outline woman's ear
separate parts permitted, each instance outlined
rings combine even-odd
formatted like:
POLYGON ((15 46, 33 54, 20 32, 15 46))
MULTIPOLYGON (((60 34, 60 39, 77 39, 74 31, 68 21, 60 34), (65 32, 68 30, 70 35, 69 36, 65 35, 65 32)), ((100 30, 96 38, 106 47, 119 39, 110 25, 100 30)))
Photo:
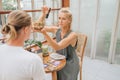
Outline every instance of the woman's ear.
POLYGON ((28 33, 29 29, 29 27, 25 27, 24 30, 24 34, 28 33))

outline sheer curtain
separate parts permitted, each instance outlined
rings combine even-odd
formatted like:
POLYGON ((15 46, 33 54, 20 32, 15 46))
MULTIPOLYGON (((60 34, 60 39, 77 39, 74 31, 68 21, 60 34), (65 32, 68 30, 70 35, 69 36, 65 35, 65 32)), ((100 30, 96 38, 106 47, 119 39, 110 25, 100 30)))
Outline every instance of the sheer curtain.
MULTIPOLYGON (((87 34, 88 38, 87 46, 86 48, 85 55, 90 57, 92 58, 96 58, 98 59, 107 61, 108 59, 112 59, 108 61, 110 62, 108 63, 120 63, 120 36, 119 38, 120 31, 120 19, 119 21, 118 20, 119 25, 117 25, 117 22, 115 17, 117 14, 117 9, 120 7, 118 6, 119 0, 75 0, 77 1, 70 0, 70 9, 72 10, 73 14, 73 20, 72 29, 77 32, 81 32, 87 34), (112 33, 113 35, 117 35, 117 42, 115 43, 116 40, 114 38, 116 37, 112 37, 112 33), (115 32, 114 29, 115 29, 118 28, 119 30, 119 31, 115 32), (113 45, 117 44, 116 45, 116 46, 113 45), (114 50, 115 47, 115 52, 114 50), (112 42, 113 41, 115 42, 112 42), (116 56, 113 56, 114 55, 116 56), (112 60, 113 59, 115 60, 112 60)), ((120 18, 119 16, 119 20, 120 18)))

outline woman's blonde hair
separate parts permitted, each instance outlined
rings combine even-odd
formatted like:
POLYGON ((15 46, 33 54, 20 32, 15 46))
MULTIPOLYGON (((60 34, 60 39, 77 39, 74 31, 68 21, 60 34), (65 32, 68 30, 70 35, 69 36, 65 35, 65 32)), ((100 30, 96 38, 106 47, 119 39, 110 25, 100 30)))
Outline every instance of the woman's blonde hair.
POLYGON ((24 27, 30 26, 31 24, 31 19, 30 15, 28 15, 25 11, 19 10, 14 10, 16 11, 12 11, 8 16, 7 24, 6 24, 2 27, 2 31, 0 31, 4 34, 9 36, 7 39, 7 40, 14 39, 18 36, 18 32, 24 27))
POLYGON ((68 16, 66 16, 70 21, 70 25, 72 21, 72 14, 70 10, 68 9, 70 8, 61 8, 59 12, 60 13, 64 13, 68 16))

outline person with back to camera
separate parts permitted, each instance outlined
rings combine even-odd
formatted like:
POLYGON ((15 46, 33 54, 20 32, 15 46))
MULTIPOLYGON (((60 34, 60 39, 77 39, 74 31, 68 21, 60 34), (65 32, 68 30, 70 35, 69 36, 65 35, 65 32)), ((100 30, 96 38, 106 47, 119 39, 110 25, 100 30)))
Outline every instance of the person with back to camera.
POLYGON ((75 50, 76 48, 77 38, 77 34, 71 30, 72 16, 72 14, 68 8, 64 8, 60 9, 58 17, 58 26, 52 26, 46 27, 46 26, 43 28, 39 30, 35 30, 42 33, 46 39, 50 46, 53 46, 51 47, 57 51, 57 53, 58 53, 62 55, 66 56, 66 63, 65 67, 61 70, 57 72, 57 80, 77 80, 77 78, 79 71, 79 60, 75 50), (56 34, 56 41, 53 40, 47 33, 48 32, 54 32, 52 33, 56 34))
POLYGON ((44 69, 42 59, 36 54, 34 54, 25 50, 24 51, 23 45, 24 47, 24 41, 28 40, 30 36, 31 31, 32 23, 30 15, 29 15, 25 12, 21 10, 14 10, 16 11, 12 11, 8 16, 7 23, 2 29, 2 33, 6 35, 7 36, 7 40, 6 43, 0 46, 0 80, 45 80, 45 74, 46 76, 44 69))

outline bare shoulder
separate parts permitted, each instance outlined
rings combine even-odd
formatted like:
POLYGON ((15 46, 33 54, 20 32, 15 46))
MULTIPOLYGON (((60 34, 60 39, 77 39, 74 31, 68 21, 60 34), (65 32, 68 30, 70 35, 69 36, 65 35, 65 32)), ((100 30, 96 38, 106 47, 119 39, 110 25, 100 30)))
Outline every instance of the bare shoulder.
POLYGON ((73 32, 71 32, 70 35, 72 37, 77 38, 77 33, 73 32))
POLYGON ((70 36, 69 36, 71 40, 71 43, 70 44, 74 47, 76 43, 77 39, 77 33, 73 32, 71 32, 70 36))
POLYGON ((77 33, 73 32, 71 32, 66 38, 70 40, 70 41, 78 39, 77 38, 77 33))

